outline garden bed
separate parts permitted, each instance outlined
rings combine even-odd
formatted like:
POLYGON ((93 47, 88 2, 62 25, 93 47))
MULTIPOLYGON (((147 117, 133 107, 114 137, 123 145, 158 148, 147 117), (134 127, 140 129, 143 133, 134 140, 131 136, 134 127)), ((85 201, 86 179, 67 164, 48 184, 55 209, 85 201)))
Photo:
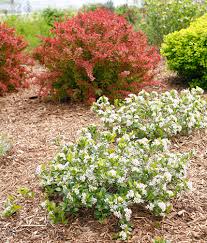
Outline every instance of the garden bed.
MULTIPOLYGON (((19 213, 9 219, 0 219, 0 236, 1 242, 72 242, 112 242, 112 237, 116 224, 116 220, 112 217, 103 224, 98 223, 90 212, 81 212, 78 218, 69 218, 69 224, 65 226, 59 225, 51 225, 48 220, 46 211, 41 208, 40 204, 44 199, 35 172, 37 165, 47 161, 53 158, 59 147, 59 143, 73 141, 76 139, 78 129, 87 125, 98 121, 87 106, 64 103, 44 102, 36 98, 30 99, 36 95, 36 89, 34 86, 29 90, 25 90, 15 94, 11 94, 0 98, 0 133, 6 133, 14 146, 8 156, 0 159, 0 204, 1 206, 9 194, 14 194, 19 187, 26 186, 32 189, 35 193, 34 199, 22 200, 21 204, 23 207, 19 213)), ((207 241, 207 227, 206 223, 207 215, 207 186, 206 182, 207 174, 207 133, 198 131, 187 137, 178 137, 174 139, 174 149, 181 151, 188 151, 195 148, 197 152, 190 165, 189 175, 193 183, 193 189, 191 193, 185 193, 181 198, 177 198, 173 203, 174 207, 171 213, 163 219, 152 216, 148 212, 141 208, 134 208, 134 215, 132 221, 134 225, 133 235, 130 242, 150 242, 158 236, 162 237, 173 242, 198 242, 203 243, 207 241)))

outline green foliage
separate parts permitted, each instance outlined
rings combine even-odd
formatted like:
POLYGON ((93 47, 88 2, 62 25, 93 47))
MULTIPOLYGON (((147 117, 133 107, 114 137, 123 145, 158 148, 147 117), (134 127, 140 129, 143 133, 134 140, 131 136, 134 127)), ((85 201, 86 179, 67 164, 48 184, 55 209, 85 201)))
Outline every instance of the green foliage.
POLYGON ((62 20, 64 17, 64 11, 62 10, 48 8, 44 10, 43 11, 41 14, 42 18, 43 17, 47 24, 48 25, 52 27, 54 24, 54 22, 58 22, 62 20))
POLYGON ((166 241, 163 237, 156 237, 153 241, 153 243, 170 243, 167 239, 166 241))
POLYGON ((124 5, 119 6, 115 9, 115 13, 117 13, 117 14, 122 16, 130 23, 135 26, 141 22, 142 15, 141 12, 140 8, 139 8, 135 6, 129 6, 126 4, 124 5))
POLYGON ((108 0, 104 5, 104 7, 112 11, 116 10, 115 9, 114 5, 112 0, 108 0))
POLYGON ((76 11, 72 9, 68 9, 64 10, 59 9, 47 8, 40 13, 43 18, 47 24, 49 26, 53 27, 55 22, 59 22, 64 20, 66 18, 73 17, 76 13, 76 11))
POLYGON ((81 12, 85 12, 94 11, 100 8, 104 8, 104 4, 98 3, 94 4, 84 4, 80 10, 81 12))
POLYGON ((16 200, 15 197, 11 196, 8 196, 8 197, 4 205, 4 209, 2 213, 2 216, 5 217, 9 217, 13 215, 19 211, 22 207, 20 205, 16 204, 16 200))
POLYGON ((29 43, 28 49, 29 51, 39 45, 41 41, 40 40, 39 36, 43 36, 47 37, 50 36, 50 30, 53 25, 55 21, 60 21, 66 18, 73 17, 76 13, 76 11, 72 9, 63 10, 53 9, 48 8, 41 12, 39 12, 27 15, 5 15, 3 18, 2 16, 0 22, 5 22, 11 27, 15 28, 17 33, 20 35, 24 36, 25 40, 29 43))
POLYGON ((44 167, 39 171, 41 179, 41 183, 49 199, 45 202, 45 206, 48 210, 50 219, 55 223, 60 222, 66 222, 67 214, 77 212, 83 208, 93 208, 96 218, 102 221, 111 214, 117 217, 122 230, 118 235, 125 241, 131 231, 130 224, 130 220, 132 212, 130 206, 137 204, 143 204, 156 215, 163 216, 171 210, 170 199, 174 197, 180 192, 188 188, 189 184, 185 173, 187 162, 191 156, 191 152, 183 154, 170 152, 168 146, 170 142, 166 139, 156 139, 152 141, 145 138, 136 140, 132 134, 126 134, 120 137, 115 132, 103 131, 95 126, 91 126, 86 129, 85 128, 76 143, 67 145, 63 149, 46 168, 44 167))
POLYGON ((146 33, 149 39, 150 43, 156 44, 156 45, 160 46, 163 41, 163 37, 168 34, 180 29, 188 27, 191 21, 202 15, 206 12, 207 5, 207 1, 201 3, 201 1, 183 0, 147 0, 145 1, 143 18, 139 25, 142 30, 146 33))
POLYGON ((37 46, 40 42, 40 40, 37 36, 49 36, 49 33, 50 27, 45 20, 40 14, 36 13, 35 14, 23 16, 17 16, 13 15, 5 17, 4 17, 3 21, 5 22, 11 27, 15 28, 17 33, 20 35, 24 36, 25 40, 28 42, 29 46, 28 45, 28 50, 30 50, 37 46))
POLYGON ((132 94, 122 102, 115 101, 115 105, 110 104, 106 97, 102 97, 93 105, 92 110, 98 114, 104 124, 109 130, 122 135, 126 133, 133 133, 136 138, 142 138, 146 137, 150 139, 154 139, 158 137, 169 138, 179 133, 183 134, 187 134, 191 132, 195 129, 203 128, 207 127, 207 103, 205 99, 203 99, 201 95, 203 90, 199 88, 190 90, 184 90, 179 93, 175 90, 159 94, 155 92, 148 93, 142 90, 137 96, 132 94))
POLYGON ((169 68, 178 72, 178 74, 187 78, 190 82, 191 87, 199 86, 207 90, 207 61, 206 63, 207 53, 206 43, 207 41, 207 15, 204 15, 191 24, 187 29, 183 29, 170 34, 165 37, 164 42, 162 46, 161 53, 166 57, 169 68))
POLYGON ((1 214, 2 217, 9 217, 17 213, 22 207, 23 206, 19 205, 19 201, 23 199, 19 196, 21 196, 26 199, 33 199, 35 194, 29 188, 25 187, 22 187, 17 190, 18 195, 17 193, 16 197, 15 195, 9 195, 6 200, 4 204, 4 209, 2 213, 1 214))
POLYGON ((42 207, 47 209, 49 215, 49 219, 55 224, 58 223, 67 224, 68 222, 67 217, 66 219, 66 214, 67 208, 65 204, 63 203, 57 204, 53 201, 46 200, 45 202, 41 204, 42 207))
MULTIPOLYGON (((66 223, 68 214, 74 214, 84 208, 93 208, 95 217, 101 221, 112 214, 118 218, 121 231, 118 235, 122 240, 126 240, 131 232, 130 220, 132 212, 130 207, 137 204, 142 204, 154 214, 163 216, 169 212, 172 206, 169 201, 184 190, 191 189, 192 185, 188 180, 186 174, 187 164, 193 153, 176 153, 170 151, 170 141, 164 137, 171 137, 178 133, 186 133, 195 128, 203 128, 207 126, 206 101, 201 98, 202 89, 198 88, 191 91, 185 90, 179 94, 174 90, 160 94, 155 92, 149 93, 142 91, 137 96, 132 94, 123 101, 115 101, 115 106, 110 104, 106 97, 102 97, 94 104, 92 109, 100 116, 103 122, 99 127, 92 125, 82 131, 76 142, 66 145, 47 166, 38 166, 37 173, 41 179, 41 183, 47 196, 44 206, 49 211, 49 218, 55 223, 59 222, 66 223)), ((166 242, 161 240, 156 242, 166 242)))
POLYGON ((20 188, 19 188, 17 192, 22 196, 25 198, 34 198, 35 193, 28 188, 26 187, 22 187, 20 188))
POLYGON ((0 135, 0 157, 5 155, 11 148, 11 144, 7 138, 5 137, 7 136, 0 135))

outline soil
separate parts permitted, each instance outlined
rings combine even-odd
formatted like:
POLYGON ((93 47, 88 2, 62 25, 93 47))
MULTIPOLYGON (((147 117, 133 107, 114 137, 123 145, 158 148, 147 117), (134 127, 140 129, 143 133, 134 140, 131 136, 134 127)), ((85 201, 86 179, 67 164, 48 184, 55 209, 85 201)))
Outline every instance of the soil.
MULTIPOLYGON (((67 243, 74 243, 99 242, 103 243, 114 242, 119 242, 113 240, 113 234, 117 229, 116 220, 111 218, 102 224, 95 220, 90 212, 81 212, 78 217, 69 219, 69 225, 51 225, 47 218, 47 214, 40 204, 44 200, 44 196, 39 185, 39 181, 35 174, 36 166, 52 159, 59 149, 61 144, 70 141, 74 141, 80 128, 99 121, 97 119, 87 106, 68 103, 57 103, 50 101, 44 101, 36 98, 37 93, 37 89, 34 85, 32 88, 8 95, 4 97, 0 97, 0 133, 6 134, 13 145, 12 150, 8 155, 0 159, 0 207, 3 208, 3 203, 8 195, 15 195, 20 187, 26 186, 36 193, 34 199, 19 198, 19 203, 22 207, 21 211, 12 217, 6 219, 0 218, 0 242, 5 243, 54 243, 64 242, 67 243)), ((198 153, 192 160, 189 167, 189 176, 193 183, 193 188, 192 192, 183 194, 174 200, 172 212, 166 218, 157 218, 153 216, 146 211, 139 207, 133 208, 133 217, 132 222, 134 226, 132 236, 129 242, 138 243, 152 242, 158 236, 168 240, 174 243, 192 243, 196 242, 203 243, 207 243, 207 133, 204 131, 198 131, 187 137, 178 137, 173 139, 173 149, 181 151, 188 151, 194 148, 198 153)))

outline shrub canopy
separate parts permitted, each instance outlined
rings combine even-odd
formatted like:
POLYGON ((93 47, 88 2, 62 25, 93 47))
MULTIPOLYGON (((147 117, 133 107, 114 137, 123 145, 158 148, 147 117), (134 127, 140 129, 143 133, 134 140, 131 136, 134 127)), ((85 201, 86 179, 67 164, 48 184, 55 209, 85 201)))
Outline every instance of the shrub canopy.
POLYGON ((189 28, 180 30, 166 36, 162 48, 161 53, 166 57, 169 68, 176 71, 181 75, 186 77, 190 81, 192 86, 199 86, 203 88, 207 89, 207 50, 206 46, 207 38, 207 15, 204 15, 196 20, 195 22, 192 22, 189 28))
POLYGON ((141 32, 135 32, 132 26, 122 17, 117 15, 106 9, 99 9, 97 10, 79 14, 71 19, 61 23, 56 23, 55 27, 52 31, 53 37, 46 38, 42 38, 42 43, 36 50, 34 54, 35 58, 47 68, 47 72, 43 73, 39 78, 39 82, 41 86, 41 93, 46 95, 50 93, 57 95, 59 99, 68 96, 68 97, 86 101, 90 103, 103 94, 111 98, 118 97, 133 92, 137 92, 140 88, 153 82, 154 71, 160 59, 160 57, 156 49, 148 45, 146 36, 141 32))
POLYGON ((0 22, 0 94, 2 94, 7 91, 14 90, 21 87, 26 84, 25 80, 29 72, 29 69, 24 64, 28 64, 28 58, 23 52, 27 45, 25 41, 19 36, 16 35, 14 29, 7 27, 8 26, 0 22))

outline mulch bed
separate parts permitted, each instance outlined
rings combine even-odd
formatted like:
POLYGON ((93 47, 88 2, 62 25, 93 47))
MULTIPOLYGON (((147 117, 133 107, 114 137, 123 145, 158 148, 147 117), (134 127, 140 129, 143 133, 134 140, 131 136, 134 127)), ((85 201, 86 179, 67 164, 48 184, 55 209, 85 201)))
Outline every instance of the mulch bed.
MULTIPOLYGON (((32 189, 35 193, 34 199, 20 200, 23 209, 16 215, 7 219, 0 219, 0 242, 18 243, 22 242, 27 243, 33 242, 38 243, 56 243, 63 242, 67 243, 106 242, 112 242, 113 233, 117 230, 116 221, 113 217, 103 224, 98 223, 89 212, 81 212, 78 218, 69 218, 69 224, 65 226, 61 225, 51 225, 47 218, 47 213, 41 208, 40 203, 45 200, 38 182, 35 172, 37 165, 47 161, 53 158, 59 148, 59 143, 76 140, 77 132, 81 128, 89 124, 98 122, 98 121, 87 106, 68 103, 57 103, 50 101, 45 101, 29 98, 36 96, 37 90, 35 86, 28 90, 23 90, 17 93, 10 94, 4 97, 0 97, 0 133, 6 134, 11 141, 13 145, 12 151, 5 157, 0 159, 0 207, 2 207, 3 203, 8 195, 17 193, 19 187, 26 186, 32 189)), ((173 202, 173 210, 166 218, 156 218, 143 209, 138 207, 133 209, 133 220, 134 228, 132 237, 129 242, 137 243, 142 242, 151 242, 155 237, 160 236, 174 243, 188 243, 192 242, 207 243, 207 237, 207 133, 204 131, 198 131, 189 136, 174 138, 173 143, 173 149, 181 151, 188 151, 194 148, 198 154, 192 159, 189 169, 189 176, 193 182, 193 191, 182 195, 173 202)))

